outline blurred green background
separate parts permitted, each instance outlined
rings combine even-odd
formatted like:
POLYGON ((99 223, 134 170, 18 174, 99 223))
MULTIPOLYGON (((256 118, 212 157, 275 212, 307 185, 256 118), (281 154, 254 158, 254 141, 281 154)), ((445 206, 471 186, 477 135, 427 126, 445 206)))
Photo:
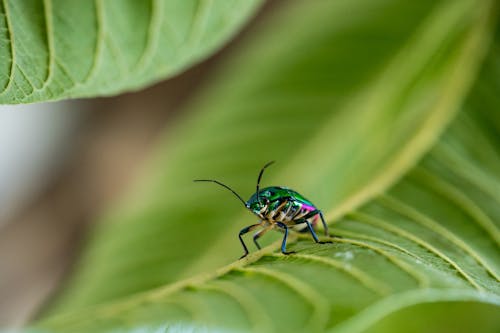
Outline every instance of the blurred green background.
POLYGON ((500 148, 499 141, 500 36, 497 1, 449 0, 412 2, 396 0, 246 1, 180 1, 159 0, 145 3, 132 1, 64 2, 4 2, 0 9, 5 32, 0 41, 2 52, 0 103, 19 104, 82 97, 93 99, 2 107, 3 126, 11 130, 0 136, 3 214, 0 219, 0 318, 5 328, 25 326, 45 332, 176 332, 180 331, 331 332, 500 332, 500 148), (265 235, 265 248, 238 262, 242 250, 236 235, 241 228, 257 222, 229 193, 208 184, 192 183, 195 178, 215 178, 231 186, 246 199, 253 193, 258 170, 269 160, 278 161, 264 174, 263 185, 287 185, 303 194, 322 209, 335 237, 330 245, 315 245, 308 236, 293 234, 288 246, 298 254, 286 257, 279 254, 280 233, 265 235), (142 91, 104 98, 98 97, 138 89, 168 79, 142 91))

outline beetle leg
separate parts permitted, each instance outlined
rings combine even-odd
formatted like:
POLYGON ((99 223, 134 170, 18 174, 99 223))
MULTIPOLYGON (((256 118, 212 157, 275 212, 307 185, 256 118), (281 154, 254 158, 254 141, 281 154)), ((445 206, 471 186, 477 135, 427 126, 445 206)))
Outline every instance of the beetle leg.
POLYGON ((305 223, 306 223, 309 230, 312 236, 316 243, 322 244, 329 243, 333 243, 330 241, 325 241, 327 242, 319 241, 318 237, 315 232, 310 222, 306 220, 305 219, 305 223))
POLYGON ((282 243, 281 250, 282 253, 286 255, 295 253, 295 251, 287 252, 286 249, 286 243, 288 235, 288 228, 285 224, 281 222, 277 222, 276 225, 283 229, 284 229, 285 233, 282 243))
POLYGON ((321 210, 318 210, 318 213, 321 219, 323 227, 324 227, 324 230, 325 236, 330 236, 328 228, 328 226, 325 221, 324 217, 321 210))
POLYGON ((328 226, 325 221, 324 217, 321 210, 318 210, 318 213, 320 217, 324 228, 325 236, 339 238, 343 238, 340 236, 330 235, 328 230, 328 226))
POLYGON ((320 242, 310 222, 306 220, 305 222, 312 236, 316 243, 319 243, 320 242))
POLYGON ((324 228, 325 236, 330 236, 328 229, 328 225, 326 223, 323 215, 321 210, 315 210, 302 217, 302 219, 306 220, 316 215, 319 215, 322 222, 322 224, 324 228))
POLYGON ((243 247, 245 252, 240 258, 241 259, 242 259, 248 255, 249 253, 248 249, 241 236, 253 230, 257 227, 261 225, 261 223, 257 223, 246 227, 240 230, 239 235, 239 239, 243 247))
POLYGON ((271 226, 269 226, 255 233, 253 237, 253 240, 256 246, 260 251, 261 247, 257 241, 257 239, 264 235, 268 231, 271 229, 271 226))

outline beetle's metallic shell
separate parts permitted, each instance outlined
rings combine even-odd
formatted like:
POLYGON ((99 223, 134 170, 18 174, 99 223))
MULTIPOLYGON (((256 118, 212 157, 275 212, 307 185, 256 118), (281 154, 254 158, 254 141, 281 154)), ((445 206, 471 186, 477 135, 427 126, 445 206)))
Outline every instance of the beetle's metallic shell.
MULTIPOLYGON (((300 223, 304 223, 304 216, 314 211, 318 210, 312 203, 297 192, 286 187, 273 186, 265 188, 259 191, 259 197, 256 193, 250 197, 246 204, 248 208, 263 220, 266 220, 272 223, 278 222, 282 222, 288 225, 294 225, 300 223)), ((317 215, 308 217, 308 221, 314 224, 317 218, 317 215)))

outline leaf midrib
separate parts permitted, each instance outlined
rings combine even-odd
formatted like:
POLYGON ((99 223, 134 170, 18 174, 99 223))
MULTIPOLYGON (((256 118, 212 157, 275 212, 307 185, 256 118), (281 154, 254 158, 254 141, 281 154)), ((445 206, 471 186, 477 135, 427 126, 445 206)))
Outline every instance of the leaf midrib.
MULTIPOLYGON (((463 96, 470 86, 482 60, 486 52, 488 41, 492 38, 489 27, 493 22, 492 16, 488 10, 489 6, 486 1, 483 10, 484 19, 479 22, 471 33, 472 37, 466 40, 463 46, 461 61, 453 65, 454 71, 450 74, 443 93, 435 105, 435 109, 414 134, 396 155, 374 178, 371 182, 345 199, 341 203, 325 214, 326 221, 330 224, 349 212, 359 207, 397 182, 430 148, 458 110, 458 105, 461 100, 454 100, 453 95, 463 96), (465 72, 463 68, 469 69, 465 72)), ((395 82, 393 76, 406 75, 393 70, 408 62, 407 57, 418 44, 415 40, 432 38, 433 24, 441 25, 440 16, 433 12, 430 19, 435 22, 431 25, 426 20, 421 24, 425 27, 428 23, 431 28, 417 30, 416 36, 411 37, 396 56, 386 65, 386 69, 382 71, 363 89, 356 95, 362 96, 357 98, 353 96, 352 100, 357 101, 367 100, 363 96, 371 98, 380 99, 378 90, 382 90, 387 82, 395 82)), ((201 270, 211 258, 217 254, 215 247, 206 249, 198 259, 177 275, 181 278, 195 274, 201 270)), ((308 140, 297 153, 295 159, 300 162, 311 151, 310 147, 327 135, 332 122, 328 122, 325 126, 308 140)), ((219 232, 220 236, 213 240, 213 244, 224 242, 234 237, 231 230, 219 232)), ((420 64, 415 66, 409 73, 415 72, 426 63, 423 59, 420 64)), ((295 173, 292 168, 287 168, 280 174, 291 175, 295 173)), ((447 12, 449 7, 443 6, 438 12, 447 12)), ((357 108, 356 102, 354 105, 347 105, 346 109, 357 108)), ((365 112, 368 117, 370 110, 366 109, 365 112)), ((295 165, 292 161, 289 165, 295 165)), ((430 55, 422 58, 427 59, 430 55)))

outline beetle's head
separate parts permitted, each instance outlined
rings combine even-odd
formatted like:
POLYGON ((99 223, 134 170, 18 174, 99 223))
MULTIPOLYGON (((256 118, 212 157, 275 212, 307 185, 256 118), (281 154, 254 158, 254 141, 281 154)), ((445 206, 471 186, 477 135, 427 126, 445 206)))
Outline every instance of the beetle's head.
POLYGON ((247 201, 245 206, 256 215, 260 215, 267 210, 270 200, 271 193, 269 191, 263 190, 259 192, 259 195, 256 193, 247 201))
POLYGON ((252 212, 262 218, 262 214, 267 210, 270 200, 271 193, 265 189, 260 192, 260 181, 262 177, 264 170, 270 165, 274 163, 274 160, 266 164, 260 171, 257 181, 256 190, 255 194, 244 204, 252 212))

